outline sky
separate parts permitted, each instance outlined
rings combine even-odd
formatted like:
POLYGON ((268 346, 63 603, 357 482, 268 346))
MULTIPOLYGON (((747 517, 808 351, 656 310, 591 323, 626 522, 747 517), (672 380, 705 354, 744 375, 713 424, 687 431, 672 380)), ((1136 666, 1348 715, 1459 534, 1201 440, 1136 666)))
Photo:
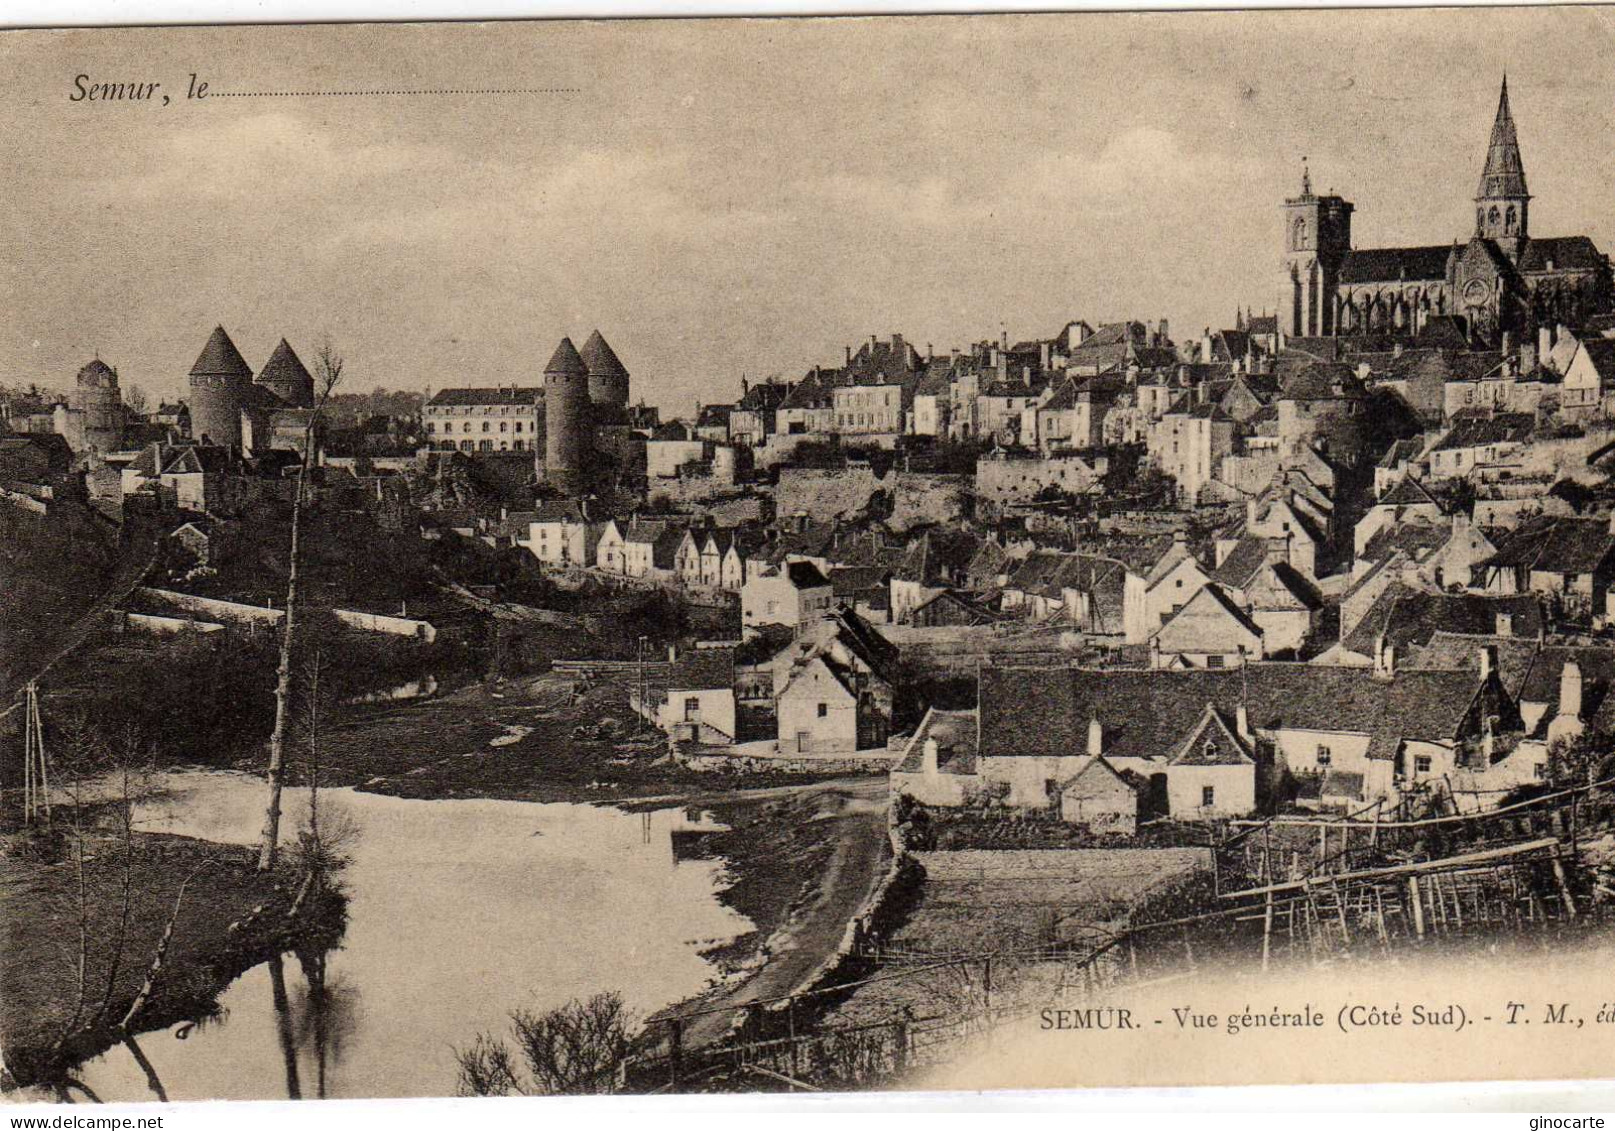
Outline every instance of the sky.
POLYGON ((256 370, 283 335, 307 359, 326 338, 346 357, 348 390, 537 383, 558 339, 600 329, 632 372, 634 394, 672 414, 738 396, 741 382, 841 361, 845 346, 895 332, 940 352, 1006 331, 1012 340, 1050 336, 1068 321, 1167 320, 1179 340, 1278 301, 1281 199, 1298 191, 1303 155, 1317 187, 1354 200, 1357 246, 1443 243, 1471 233, 1473 197, 1505 69, 1540 235, 1589 234, 1606 253, 1615 248, 1615 11, 1578 8, 182 28, 0 33, 0 182, 8 190, 0 218, 0 382, 63 387, 95 355, 154 397, 175 398, 214 324, 223 324, 256 370), (71 101, 76 74, 95 82, 158 81, 171 103, 71 101), (308 91, 459 89, 547 89, 547 93, 308 97, 308 91), (290 92, 293 96, 184 98, 193 71, 212 93, 290 92))

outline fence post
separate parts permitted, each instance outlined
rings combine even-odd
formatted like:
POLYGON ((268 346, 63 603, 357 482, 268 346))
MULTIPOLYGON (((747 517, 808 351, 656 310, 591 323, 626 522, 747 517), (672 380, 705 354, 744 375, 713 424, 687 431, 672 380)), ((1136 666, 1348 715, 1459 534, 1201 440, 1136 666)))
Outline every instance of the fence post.
POLYGON ((682 1055, 683 1033, 683 1019, 678 1017, 669 1019, 670 1033, 669 1070, 671 1087, 676 1090, 679 1083, 682 1055))

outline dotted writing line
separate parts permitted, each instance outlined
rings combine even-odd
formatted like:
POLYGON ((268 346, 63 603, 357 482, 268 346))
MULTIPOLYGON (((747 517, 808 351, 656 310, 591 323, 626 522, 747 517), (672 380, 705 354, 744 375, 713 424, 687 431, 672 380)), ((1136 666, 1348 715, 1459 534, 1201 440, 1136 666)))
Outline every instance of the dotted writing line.
POLYGON ((580 93, 579 88, 435 88, 431 89, 284 91, 209 91, 206 97, 239 98, 314 97, 371 97, 394 96, 449 95, 565 94, 580 93))

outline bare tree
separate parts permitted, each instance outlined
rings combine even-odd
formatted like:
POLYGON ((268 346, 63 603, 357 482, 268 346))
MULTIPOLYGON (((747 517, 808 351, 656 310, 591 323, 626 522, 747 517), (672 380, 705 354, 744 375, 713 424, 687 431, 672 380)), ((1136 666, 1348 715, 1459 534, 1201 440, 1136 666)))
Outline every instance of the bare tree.
POLYGON ((460 1068, 460 1092, 464 1095, 567 1095, 604 1093, 614 1089, 617 1072, 628 1056, 634 1019, 617 993, 602 993, 538 1014, 519 1009, 511 1014, 514 1036, 526 1065, 526 1074, 518 1072, 515 1057, 503 1040, 481 1033, 469 1049, 455 1051, 460 1068))
POLYGON ((144 415, 149 410, 149 398, 145 389, 139 385, 132 384, 125 387, 123 391, 123 400, 129 411, 137 415, 144 415))
POLYGON ((308 473, 312 462, 317 422, 335 388, 340 383, 344 361, 327 339, 319 346, 314 364, 318 393, 315 405, 307 414, 303 435, 302 457, 298 469, 292 509, 287 592, 277 677, 275 722, 271 740, 268 773, 269 794, 258 864, 259 871, 272 871, 277 859, 286 745, 291 722, 291 702, 293 663, 298 608, 299 542, 308 473))

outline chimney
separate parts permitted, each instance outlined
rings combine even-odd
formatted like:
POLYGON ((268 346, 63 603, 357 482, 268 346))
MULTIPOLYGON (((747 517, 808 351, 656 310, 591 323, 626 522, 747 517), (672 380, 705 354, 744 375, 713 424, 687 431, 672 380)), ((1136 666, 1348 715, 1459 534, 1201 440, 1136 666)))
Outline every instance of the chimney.
POLYGON ((1509 612, 1499 612, 1495 614, 1494 634, 1501 637, 1513 637, 1513 614, 1509 612))
POLYGON ((927 343, 926 355, 928 362, 934 360, 934 347, 932 343, 927 343))
POLYGON ((1045 371, 1049 369, 1051 364, 1051 343, 1046 340, 1040 343, 1040 349, 1039 353, 1040 361, 1040 368, 1045 371))
POLYGON ((1583 684, 1579 666, 1573 661, 1567 661, 1561 671, 1558 715, 1564 717, 1579 718, 1581 712, 1583 684))
POLYGON ((1254 736, 1250 729, 1247 708, 1242 700, 1237 706, 1236 715, 1236 731, 1239 737, 1248 743, 1254 743, 1254 736))
POLYGON ((922 748, 922 773, 929 777, 935 777, 939 772, 939 755, 938 744, 934 738, 928 737, 925 741, 922 748))
POLYGON ((1164 348, 1170 340, 1167 319, 1164 318, 1159 321, 1158 336, 1159 334, 1159 345, 1164 348))
POLYGON ((852 350, 850 344, 845 346, 845 360, 847 365, 850 365, 852 357, 852 350))
POLYGON ((1514 353, 1514 336, 1512 331, 1504 330, 1501 336, 1501 352, 1505 359, 1514 353))
POLYGON ((1200 351, 1200 361, 1204 364, 1210 364, 1213 359, 1213 342, 1209 327, 1206 327, 1203 332, 1200 351))
POLYGON ((1103 729, 1099 719, 1095 716, 1090 718, 1087 741, 1087 754, 1091 757, 1096 757, 1101 755, 1103 751, 1103 729))
POLYGON ((1253 498, 1246 501, 1246 516, 1245 520, 1248 534, 1250 532, 1249 528, 1255 526, 1258 521, 1258 511, 1259 505, 1257 499, 1253 498))
POLYGON ((871 361, 873 361, 874 356, 878 343, 878 336, 872 333, 869 338, 869 348, 871 361))
POLYGON ((1000 345, 1000 349, 1007 352, 1009 344, 1008 340, 1007 327, 1001 327, 1000 345))
POLYGON ((1395 645, 1386 640, 1383 632, 1376 636, 1373 673, 1376 679, 1393 679, 1395 674, 1395 645))
POLYGON ((1519 348, 1519 372, 1523 375, 1534 371, 1538 366, 1538 349, 1536 343, 1522 342, 1519 348))
POLYGON ((1478 650, 1480 676, 1483 682, 1489 681, 1496 670, 1497 661, 1496 648, 1492 645, 1482 645, 1478 650))
POLYGON ((667 650, 669 663, 675 663, 677 659, 677 645, 674 643, 670 643, 667 650))

